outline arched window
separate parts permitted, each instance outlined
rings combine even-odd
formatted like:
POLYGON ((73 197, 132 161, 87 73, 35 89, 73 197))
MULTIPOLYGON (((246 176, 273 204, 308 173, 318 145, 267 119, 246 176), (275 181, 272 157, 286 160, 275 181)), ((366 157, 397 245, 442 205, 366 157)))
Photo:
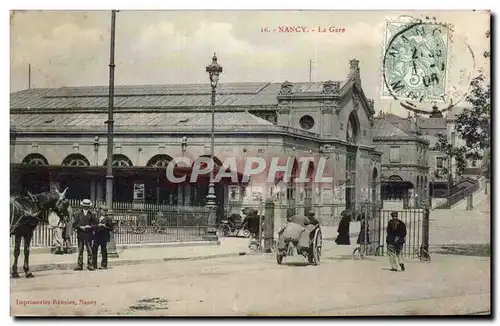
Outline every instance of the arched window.
MULTIPOLYGON (((223 165, 223 164, 215 155, 213 158, 215 166, 219 167, 223 165)), ((207 167, 207 164, 204 162, 202 162, 200 166, 203 169, 207 167)), ((212 157, 209 155, 201 155, 200 157, 208 158, 212 157)))
POLYGON ((44 165, 49 165, 47 159, 42 155, 37 153, 33 153, 28 155, 23 159, 22 164, 33 165, 43 166, 44 165))
POLYGON ((355 112, 351 112, 351 113, 348 120, 346 134, 346 141, 353 144, 356 144, 358 139, 359 125, 358 119, 355 112))
MULTIPOLYGON (((114 154, 113 157, 112 166, 115 167, 129 167, 133 166, 133 165, 130 159, 126 156, 122 154, 114 154)), ((104 166, 107 166, 107 158, 104 163, 104 166)))
POLYGON ((167 167, 170 162, 172 161, 172 157, 171 157, 168 155, 163 154, 159 154, 154 156, 148 161, 146 165, 148 166, 155 167, 167 167))
POLYGON ((61 164, 61 165, 66 166, 90 166, 90 162, 88 160, 84 155, 80 154, 70 154, 65 158, 61 164))

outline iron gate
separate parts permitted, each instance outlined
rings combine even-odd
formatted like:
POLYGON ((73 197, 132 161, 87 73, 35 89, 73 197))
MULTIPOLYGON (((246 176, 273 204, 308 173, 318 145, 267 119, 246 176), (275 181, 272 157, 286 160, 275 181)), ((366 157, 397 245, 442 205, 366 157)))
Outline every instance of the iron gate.
POLYGON ((377 247, 380 247, 379 253, 385 255, 387 252, 386 237, 387 225, 391 218, 391 213, 396 212, 400 220, 405 223, 407 231, 402 253, 407 257, 418 257, 420 254, 420 248, 422 244, 423 234, 423 226, 424 210, 415 208, 399 210, 387 210, 381 209, 379 205, 369 204, 361 205, 361 223, 369 226, 367 227, 362 227, 360 232, 364 232, 364 239, 367 239, 369 249, 368 252, 373 254, 377 253, 377 247))

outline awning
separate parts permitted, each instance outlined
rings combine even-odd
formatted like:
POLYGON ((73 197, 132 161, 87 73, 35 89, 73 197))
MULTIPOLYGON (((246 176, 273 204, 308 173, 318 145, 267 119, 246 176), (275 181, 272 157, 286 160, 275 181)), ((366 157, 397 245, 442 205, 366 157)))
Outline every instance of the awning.
MULTIPOLYGON (((37 165, 15 164, 11 164, 11 174, 39 174, 37 175, 49 174, 54 177, 75 176, 75 175, 87 177, 105 177, 107 169, 105 166, 71 166, 51 165, 45 166, 37 165)), ((166 176, 166 168, 162 167, 113 167, 113 175, 116 177, 123 177, 137 179, 155 179, 161 183, 171 183, 166 176)), ((173 173, 176 178, 180 178, 186 175, 186 182, 189 182, 192 170, 192 167, 180 166, 175 166, 173 173)), ((203 182, 209 179, 210 173, 200 174, 197 179, 203 182)), ((218 183, 232 183, 232 179, 228 177, 222 177, 218 183)), ((238 182, 242 182, 242 174, 237 173, 238 178, 238 182)), ((214 168, 214 176, 219 172, 219 167, 214 168)))
POLYGON ((413 183, 412 183, 408 181, 403 181, 387 180, 383 180, 385 181, 381 181, 381 185, 384 186, 396 188, 402 188, 413 189, 414 187, 413 183))

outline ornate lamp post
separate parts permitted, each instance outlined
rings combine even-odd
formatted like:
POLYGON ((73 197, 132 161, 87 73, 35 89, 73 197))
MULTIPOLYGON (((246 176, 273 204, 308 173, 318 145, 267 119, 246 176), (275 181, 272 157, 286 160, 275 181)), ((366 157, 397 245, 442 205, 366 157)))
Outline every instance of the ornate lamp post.
MULTIPOLYGON (((114 132, 113 128, 114 122, 113 118, 114 114, 114 70, 115 66, 114 62, 115 54, 115 26, 117 10, 112 10, 111 15, 111 33, 110 52, 109 75, 109 96, 108 119, 106 123, 108 124, 107 133, 107 161, 106 184, 106 205, 108 209, 107 213, 112 216, 113 188, 113 170, 112 166, 113 160, 113 136, 114 132)), ((108 257, 114 257, 118 258, 118 254, 116 250, 116 245, 113 232, 110 232, 110 242, 108 252, 108 257)))
POLYGON ((217 62, 217 58, 215 53, 214 53, 211 64, 206 67, 206 71, 209 75, 210 82, 212 90, 211 105, 211 116, 212 120, 211 125, 211 150, 210 154, 212 163, 214 166, 210 173, 210 180, 206 206, 210 209, 209 226, 210 228, 208 232, 210 236, 215 236, 215 228, 216 216, 215 212, 216 206, 216 200, 214 180, 214 169, 215 165, 214 158, 214 142, 215 120, 215 103, 216 89, 219 77, 223 70, 223 69, 217 62))

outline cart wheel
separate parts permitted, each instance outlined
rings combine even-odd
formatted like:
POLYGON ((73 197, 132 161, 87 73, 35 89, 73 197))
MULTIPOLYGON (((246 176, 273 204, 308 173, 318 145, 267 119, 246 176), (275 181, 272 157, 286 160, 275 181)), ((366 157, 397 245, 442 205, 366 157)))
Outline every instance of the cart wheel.
POLYGON ((361 248, 362 247, 358 247, 354 249, 352 255, 353 259, 357 260, 362 259, 361 248))
POLYGON ((283 260, 284 256, 283 254, 278 252, 276 257, 277 259, 277 263, 281 265, 283 260))
POLYGON ((312 264, 316 266, 320 264, 322 245, 322 235, 320 230, 317 230, 315 234, 313 246, 312 255, 312 264))
POLYGON ((242 230, 242 235, 246 238, 250 237, 251 234, 249 230, 245 228, 243 229, 242 230))
POLYGON ((378 256, 382 256, 383 254, 383 250, 384 246, 383 245, 379 245, 376 249, 375 251, 375 255, 378 256))
POLYGON ((222 226, 221 224, 217 230, 217 236, 221 237, 225 237, 229 236, 230 232, 229 227, 227 225, 223 224, 222 226))

